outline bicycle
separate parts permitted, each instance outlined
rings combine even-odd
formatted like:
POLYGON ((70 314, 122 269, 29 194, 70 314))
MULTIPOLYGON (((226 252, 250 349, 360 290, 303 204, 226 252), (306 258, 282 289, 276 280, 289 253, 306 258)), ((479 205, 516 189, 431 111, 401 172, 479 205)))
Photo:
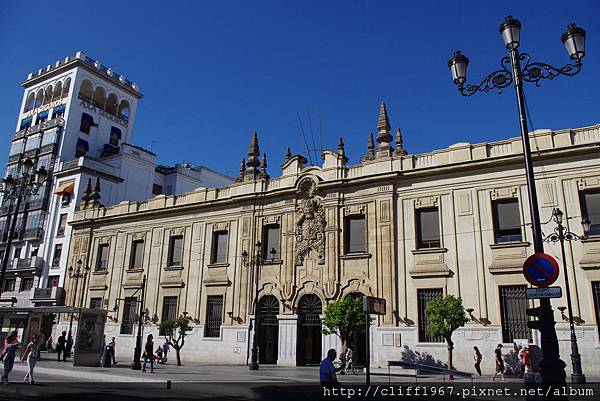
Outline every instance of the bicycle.
POLYGON ((355 365, 352 359, 353 358, 350 358, 347 363, 346 363, 340 359, 336 359, 334 362, 334 366, 336 371, 339 371, 341 375, 347 374, 345 373, 349 371, 351 372, 355 375, 359 375, 362 369, 355 365))

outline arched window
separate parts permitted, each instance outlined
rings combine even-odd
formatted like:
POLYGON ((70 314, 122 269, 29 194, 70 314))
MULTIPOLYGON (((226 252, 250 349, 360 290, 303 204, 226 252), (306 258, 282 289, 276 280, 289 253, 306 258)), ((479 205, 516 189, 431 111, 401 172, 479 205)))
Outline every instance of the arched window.
POLYGON ((27 98, 25 105, 24 112, 25 112, 29 111, 33 109, 35 105, 35 94, 34 92, 30 92, 27 98))
MULTIPOLYGON (((65 80, 64 86, 62 90, 62 96, 63 98, 68 96, 70 89, 71 82, 71 78, 70 77, 65 80)), ((91 86, 91 83, 90 84, 91 86)))
POLYGON ((128 121, 130 114, 130 105, 128 101, 126 100, 122 100, 120 104, 118 109, 118 113, 121 118, 126 121, 128 121))
POLYGON ((57 82, 54 88, 53 95, 53 101, 55 101, 61 98, 62 92, 62 82, 60 81, 58 82, 57 82))
POLYGON ((43 89, 41 89, 37 92, 35 104, 34 108, 39 107, 43 104, 44 97, 44 93, 43 89))
POLYGON ((50 86, 46 87, 43 104, 45 105, 46 104, 50 103, 52 100, 53 93, 53 89, 52 85, 48 85, 50 86))
POLYGON ((108 97, 106 103, 105 110, 110 113, 113 114, 117 114, 118 100, 117 96, 113 93, 110 93, 108 97))
MULTIPOLYGON (((91 102, 93 94, 93 87, 91 81, 85 79, 81 84, 79 92, 79 97, 84 100, 91 102)), ((66 82, 65 85, 65 89, 67 85, 67 83, 66 82)))
POLYGON ((105 89, 101 86, 99 86, 95 89, 93 97, 93 105, 101 108, 104 108, 105 103, 106 99, 106 93, 105 89))

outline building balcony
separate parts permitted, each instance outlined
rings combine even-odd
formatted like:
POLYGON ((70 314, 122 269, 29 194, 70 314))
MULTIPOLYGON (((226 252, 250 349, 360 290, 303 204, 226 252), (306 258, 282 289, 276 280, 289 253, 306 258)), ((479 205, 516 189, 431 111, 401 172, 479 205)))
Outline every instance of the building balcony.
POLYGON ((51 288, 34 288, 32 292, 31 301, 35 304, 39 304, 41 303, 46 304, 50 303, 56 306, 63 306, 65 299, 65 292, 64 288, 60 287, 53 287, 51 288))
POLYGON ((64 119, 61 117, 57 117, 50 120, 45 121, 30 127, 26 129, 26 135, 30 135, 39 132, 43 131, 59 126, 63 126, 64 124, 64 119))
POLYGON ((10 261, 10 268, 14 271, 20 273, 20 274, 29 272, 38 275, 40 274, 43 268, 44 264, 44 259, 41 257, 35 256, 28 258, 19 258, 15 260, 10 261))
POLYGON ((44 230, 41 228, 28 228, 30 229, 25 229, 23 232, 22 239, 27 240, 32 240, 43 239, 44 234, 44 230))

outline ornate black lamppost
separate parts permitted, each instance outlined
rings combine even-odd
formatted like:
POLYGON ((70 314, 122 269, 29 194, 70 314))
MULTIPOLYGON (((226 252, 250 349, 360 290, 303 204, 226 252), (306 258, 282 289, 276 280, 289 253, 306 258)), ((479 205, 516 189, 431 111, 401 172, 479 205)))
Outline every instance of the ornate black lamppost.
MULTIPOLYGON (((134 350, 133 359, 131 365, 131 370, 141 370, 141 361, 140 363, 142 352, 142 329, 144 318, 148 314, 144 307, 145 299, 145 295, 146 275, 144 275, 142 281, 141 285, 130 297, 134 297, 137 293, 141 291, 141 299, 136 301, 139 305, 138 323, 136 341, 136 345, 134 350)), ((116 298, 114 306, 112 310, 116 312, 118 309, 118 305, 119 301, 125 301, 127 298, 116 298)))
MULTIPOLYGON (((71 265, 68 269, 68 275, 69 279, 75 280, 74 287, 72 306, 75 307, 77 306, 76 302, 77 298, 77 291, 79 279, 83 279, 83 285, 85 285, 85 279, 89 271, 89 265, 82 269, 82 261, 78 260, 76 264, 76 270, 71 265)), ((73 317, 73 313, 71 313, 69 327, 67 343, 72 345, 72 335, 73 317)), ((82 298, 84 295, 82 293, 82 298)))
POLYGON ((582 372, 581 357, 579 353, 574 324, 571 297, 568 276, 564 241, 572 241, 583 240, 587 238, 591 225, 590 221, 586 216, 581 223, 583 227, 584 235, 580 236, 569 231, 562 225, 563 213, 560 209, 556 208, 553 211, 553 218, 557 225, 553 233, 544 238, 544 242, 560 243, 564 277, 565 283, 569 322, 570 326, 571 359, 573 371, 571 375, 572 383, 576 383, 581 384, 586 382, 585 376, 582 372))
MULTIPOLYGON (((251 362, 249 365, 249 370, 258 370, 259 368, 257 335, 259 326, 259 316, 258 318, 259 311, 258 304, 259 282, 259 276, 260 268, 264 263, 262 252, 262 245, 260 241, 257 241, 255 245, 255 257, 249 260, 249 254, 245 249, 242 253, 242 261, 245 266, 253 267, 255 271, 255 287, 254 310, 254 323, 253 344, 251 354, 251 362)), ((270 252, 273 259, 276 252, 273 247, 270 252)))
MULTIPOLYGON (((543 62, 531 62, 528 53, 519 53, 521 23, 509 15, 500 25, 499 29, 510 55, 501 59, 501 69, 492 72, 478 85, 466 84, 468 59, 458 51, 453 56, 448 62, 453 80, 462 96, 470 96, 480 91, 485 93, 495 90, 499 93, 513 83, 516 91, 522 141, 532 227, 534 249, 536 253, 544 251, 537 198, 527 125, 523 88, 523 82, 535 83, 539 87, 541 79, 552 79, 560 75, 573 76, 581 70, 583 58, 585 54, 585 31, 571 23, 562 35, 561 39, 574 63, 557 68, 543 62)), ((526 310, 528 315, 538 317, 538 321, 528 321, 528 327, 540 330, 543 358, 540 364, 543 383, 565 383, 565 363, 560 359, 558 342, 550 299, 540 299, 540 307, 526 310)))
POLYGON ((11 174, 2 180, 3 185, 0 193, 2 196, 2 204, 6 201, 16 201, 10 223, 6 246, 2 261, 0 272, 0 295, 4 288, 4 280, 9 259, 15 230, 21 202, 31 195, 35 195, 48 177, 48 173, 44 166, 40 166, 37 170, 33 170, 33 161, 28 158, 18 163, 16 179, 11 174))

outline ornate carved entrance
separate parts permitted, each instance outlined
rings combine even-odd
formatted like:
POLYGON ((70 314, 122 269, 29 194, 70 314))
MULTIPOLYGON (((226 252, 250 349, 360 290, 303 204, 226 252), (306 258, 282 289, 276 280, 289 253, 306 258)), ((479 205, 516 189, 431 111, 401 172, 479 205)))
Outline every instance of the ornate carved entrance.
POLYGON ((322 303, 318 296, 313 294, 309 294, 303 296, 300 300, 298 306, 297 350, 297 365, 306 365, 319 364, 322 352, 322 336, 321 331, 322 329, 320 316, 322 312, 322 303))
POLYGON ((279 330, 277 316, 279 313, 279 302, 274 295, 268 295, 261 298, 259 302, 259 319, 260 323, 258 331, 259 363, 262 364, 277 364, 278 346, 278 338, 279 330))

